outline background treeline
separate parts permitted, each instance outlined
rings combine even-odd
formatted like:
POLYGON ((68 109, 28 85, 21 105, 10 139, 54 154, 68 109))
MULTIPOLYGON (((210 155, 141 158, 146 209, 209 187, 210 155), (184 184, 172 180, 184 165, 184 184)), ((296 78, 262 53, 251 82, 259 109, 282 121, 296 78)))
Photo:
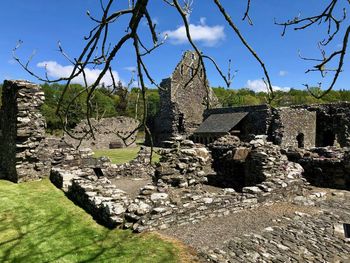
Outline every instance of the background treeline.
MULTIPOLYGON (((116 116, 121 115, 127 116, 141 120, 143 118, 144 106, 142 95, 138 88, 127 89, 119 82, 117 89, 112 92, 106 88, 102 87, 95 92, 90 104, 93 117, 99 118, 116 116)), ((331 91, 325 96, 319 100, 310 95, 309 91, 303 90, 292 89, 288 92, 276 91, 276 98, 272 104, 276 107, 302 104, 323 103, 342 101, 350 101, 350 91, 346 90, 335 90, 331 91)), ((246 88, 238 89, 227 89, 220 87, 214 87, 213 89, 223 107, 229 107, 245 105, 256 105, 266 103, 266 94, 262 92, 255 92, 246 88)), ((86 117, 86 103, 87 94, 81 85, 74 83, 67 93, 61 107, 66 108, 71 103, 71 99, 80 94, 80 96, 70 105, 68 113, 68 126, 73 127, 86 117)), ((61 128, 59 119, 55 113, 60 96, 64 87, 63 85, 55 84, 43 84, 42 87, 45 93, 46 100, 41 110, 47 121, 49 131, 58 130, 61 128)), ((157 89, 148 89, 146 93, 146 102, 148 113, 148 118, 152 119, 158 113, 160 101, 157 89)), ((321 91, 314 87, 313 92, 317 93, 321 91)), ((2 87, 0 85, 0 97, 2 87)))
MULTIPOLYGON (((144 106, 142 95, 140 89, 134 88, 128 90, 119 83, 119 87, 114 91, 101 87, 95 91, 90 102, 92 117, 96 118, 100 118, 118 116, 127 116, 141 120, 143 118, 144 106)), ((69 109, 67 113, 68 126, 72 128, 83 119, 86 119, 87 101, 87 95, 88 95, 82 86, 78 84, 73 84, 66 94, 61 104, 62 109, 69 109), (72 98, 77 96, 77 98, 72 102, 72 98)), ((46 84, 42 85, 45 94, 46 100, 41 110, 46 119, 48 130, 58 130, 61 126, 60 120, 56 114, 56 111, 60 96, 64 88, 64 85, 54 84, 51 85, 46 84)), ((149 117, 154 117, 159 107, 159 98, 158 91, 154 89, 147 90, 146 98, 149 117)))

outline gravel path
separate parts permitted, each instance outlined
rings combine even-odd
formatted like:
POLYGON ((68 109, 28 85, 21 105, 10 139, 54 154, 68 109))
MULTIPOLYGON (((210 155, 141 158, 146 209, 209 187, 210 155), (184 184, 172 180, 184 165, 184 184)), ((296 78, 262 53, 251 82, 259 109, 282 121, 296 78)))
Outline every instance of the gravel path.
POLYGON ((311 207, 300 206, 287 203, 276 203, 272 205, 259 207, 249 210, 245 210, 219 218, 209 218, 196 224, 180 226, 174 226, 168 229, 161 231, 161 234, 167 235, 179 239, 188 245, 197 249, 222 247, 224 243, 234 237, 239 236, 253 232, 258 232, 272 224, 279 225, 279 223, 275 220, 284 216, 291 216, 297 211, 305 213, 314 213, 317 211, 311 207))
POLYGON ((295 204, 289 203, 276 203, 269 206, 265 206, 243 211, 220 218, 209 218, 194 225, 175 226, 160 233, 177 238, 198 251, 203 262, 221 263, 226 262, 308 262, 350 262, 350 239, 344 228, 343 224, 350 224, 350 192, 335 190, 314 188, 313 193, 305 197, 301 196, 295 199, 295 204))

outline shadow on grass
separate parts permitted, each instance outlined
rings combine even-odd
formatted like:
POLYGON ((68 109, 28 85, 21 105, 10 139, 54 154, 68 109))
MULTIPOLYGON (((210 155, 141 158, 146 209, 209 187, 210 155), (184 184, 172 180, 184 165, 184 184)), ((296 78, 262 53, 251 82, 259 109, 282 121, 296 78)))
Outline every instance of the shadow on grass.
MULTIPOLYGON (((66 199, 60 200, 64 195, 53 191, 52 196, 41 198, 35 199, 35 194, 22 200, 20 196, 10 196, 14 198, 7 206, 0 205, 0 262, 91 262, 176 262, 176 249, 170 244, 162 241, 150 235, 135 235, 129 231, 115 230, 111 231, 98 225, 78 207, 76 207, 66 199), (40 205, 47 198, 48 205, 40 205), (38 206, 32 203, 39 202, 38 206)), ((0 204, 3 200, 3 192, 0 196, 0 204)))

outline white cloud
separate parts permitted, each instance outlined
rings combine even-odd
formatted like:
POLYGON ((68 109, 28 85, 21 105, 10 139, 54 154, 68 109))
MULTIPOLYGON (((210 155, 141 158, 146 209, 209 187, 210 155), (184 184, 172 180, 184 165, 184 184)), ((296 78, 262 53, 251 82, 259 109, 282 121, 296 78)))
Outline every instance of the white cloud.
MULTIPOLYGON (((191 24, 189 25, 190 33, 193 40, 201 42, 207 46, 214 46, 220 41, 225 40, 224 26, 217 25, 215 26, 210 26, 206 25, 206 17, 201 17, 199 25, 191 24)), ((177 27, 177 29, 172 31, 170 30, 163 32, 163 35, 167 35, 170 40, 172 44, 182 44, 187 42, 186 30, 184 25, 177 27)))
POLYGON ((284 70, 280 70, 279 72, 279 76, 283 76, 282 77, 287 75, 288 73, 288 72, 284 70))
MULTIPOLYGON (((255 92, 267 92, 267 88, 263 80, 259 79, 255 80, 248 80, 246 86, 249 89, 254 91, 255 92)), ((274 91, 284 91, 286 92, 290 90, 290 88, 288 87, 286 87, 272 86, 274 91)))
MULTIPOLYGON (((62 78, 69 77, 74 67, 71 65, 65 66, 61 65, 55 61, 44 61, 37 64, 37 67, 42 68, 46 68, 48 76, 52 78, 62 78)), ((92 69, 86 68, 85 71, 86 78, 88 85, 90 85, 95 82, 102 70, 98 69, 92 69)), ((100 83, 102 86, 102 82, 106 86, 112 85, 113 83, 112 79, 109 73, 107 73, 102 79, 100 83)), ((72 83, 75 83, 84 85, 84 80, 82 74, 80 74, 72 80, 72 83)), ((112 71, 113 75, 116 82, 120 80, 118 73, 116 71, 112 71)))

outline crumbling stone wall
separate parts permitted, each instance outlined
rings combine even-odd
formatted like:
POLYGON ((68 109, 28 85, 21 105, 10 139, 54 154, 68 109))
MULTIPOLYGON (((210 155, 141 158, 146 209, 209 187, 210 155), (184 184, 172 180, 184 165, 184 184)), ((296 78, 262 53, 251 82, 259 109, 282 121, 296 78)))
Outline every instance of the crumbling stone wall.
POLYGON ((317 148, 313 148, 309 150, 297 149, 291 149, 285 150, 285 153, 291 161, 299 163, 304 169, 303 175, 308 181, 311 184, 318 187, 323 187, 350 190, 350 153, 349 148, 323 147, 319 147, 317 148))
POLYGON ((154 173, 154 169, 151 163, 151 152, 150 148, 142 146, 139 151, 136 158, 127 163, 116 165, 118 164, 111 164, 104 168, 103 172, 109 179, 114 178, 126 177, 139 178, 150 178, 154 173))
MULTIPOLYGON (((149 230, 163 229, 175 224, 188 224, 197 222, 206 218, 227 215, 243 209, 254 207, 269 201, 288 200, 302 193, 304 188, 304 180, 300 177, 303 170, 299 164, 291 163, 281 157, 276 160, 264 159, 266 166, 271 168, 274 163, 278 164, 281 158, 284 165, 282 170, 279 165, 276 169, 277 173, 266 173, 274 169, 265 170, 266 180, 253 186, 243 187, 241 194, 230 188, 225 188, 214 191, 205 190, 200 178, 197 183, 189 184, 173 184, 172 178, 184 177, 183 182, 188 182, 194 170, 203 171, 202 167, 193 167, 199 165, 200 161, 196 161, 192 152, 181 152, 181 148, 188 151, 190 143, 194 146, 193 142, 177 140, 171 143, 170 151, 165 152, 164 165, 159 167, 170 167, 168 174, 160 177, 156 177, 154 182, 147 185, 140 189, 139 195, 135 198, 130 198, 127 193, 119 189, 105 177, 100 178, 91 172, 79 170, 69 171, 55 170, 56 176, 69 177, 70 181, 65 191, 73 200, 91 214, 100 222, 109 227, 122 227, 131 229, 137 232, 149 230), (175 159, 183 161, 188 167, 171 167, 175 159), (184 173, 184 169, 188 169, 190 173, 184 173)), ((259 154, 263 155, 264 149, 270 147, 272 143, 268 143, 262 138, 258 138, 250 143, 254 149, 260 148, 259 154)), ((200 149, 199 145, 191 149, 200 149)), ((202 150, 198 154, 202 159, 202 150)))
POLYGON ((45 175, 45 171, 43 163, 39 160, 38 155, 39 146, 41 142, 45 137, 45 121, 39 110, 44 101, 44 93, 39 86, 25 81, 4 81, 3 87, 1 115, 0 124, 1 122, 0 147, 0 177, 15 182, 19 182, 37 179, 45 175))
POLYGON ((167 140, 176 135, 183 135, 188 136, 203 122, 203 113, 205 109, 215 107, 219 105, 218 100, 212 90, 205 85, 209 81, 204 78, 203 70, 201 66, 197 67, 199 60, 198 55, 194 52, 190 51, 186 51, 182 59, 175 69, 170 78, 164 79, 160 84, 162 88, 159 90, 160 98, 160 110, 152 128, 153 138, 155 145, 159 145, 163 141, 167 140))
POLYGON ((256 136, 251 142, 241 142, 237 136, 227 135, 210 144, 210 148, 213 158, 213 169, 217 173, 208 178, 208 183, 214 185, 222 187, 229 187, 241 192, 247 187, 254 187, 264 182, 264 184, 270 184, 267 182, 273 178, 284 178, 287 168, 294 165, 288 161, 287 157, 280 152, 281 148, 266 140, 267 136, 261 135, 256 136))
POLYGON ((154 181, 158 183, 164 183, 176 187, 186 187, 204 183, 207 182, 207 176, 213 173, 211 166, 212 161, 210 153, 203 145, 193 143, 191 140, 185 140, 178 138, 172 142, 168 142, 168 148, 161 150, 161 155, 160 162, 157 164, 154 181))
MULTIPOLYGON (((127 117, 123 116, 116 116, 118 117, 104 118, 98 120, 94 119, 90 119, 91 126, 93 127, 94 133, 96 140, 93 139, 91 134, 88 134, 82 141, 79 147, 86 148, 99 149, 118 148, 131 147, 136 146, 135 140, 136 142, 137 131, 132 134, 139 125, 139 121, 132 118, 127 117), (127 136, 131 135, 130 137, 127 136), (127 139, 124 138, 128 137, 127 139)), ((83 136, 89 129, 87 121, 88 120, 84 120, 76 126, 72 131, 72 134, 79 138, 83 136)), ((65 134, 65 140, 70 144, 77 146, 79 145, 80 141, 73 138, 65 134)))
POLYGON ((317 122, 316 129, 316 147, 335 146, 346 147, 350 146, 350 102, 337 102, 339 103, 321 104, 309 105, 295 106, 292 108, 302 108, 307 110, 311 112, 315 112, 317 117, 316 122, 317 122))

